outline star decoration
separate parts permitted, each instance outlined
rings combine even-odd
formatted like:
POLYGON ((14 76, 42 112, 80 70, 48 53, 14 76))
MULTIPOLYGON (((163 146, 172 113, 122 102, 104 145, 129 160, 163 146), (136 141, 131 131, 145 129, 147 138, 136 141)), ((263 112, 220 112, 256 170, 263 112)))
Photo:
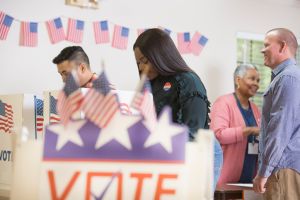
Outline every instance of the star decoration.
POLYGON ((130 150, 132 149, 132 148, 128 132, 128 128, 139 121, 141 118, 138 116, 132 116, 124 115, 119 112, 116 112, 112 119, 106 127, 102 129, 101 130, 96 142, 95 148, 98 149, 106 144, 112 140, 115 140, 126 148, 130 150))
POLYGON ((155 129, 157 126, 158 121, 156 119, 156 121, 144 119, 142 122, 146 128, 150 133, 155 131, 155 129))
POLYGON ((164 108, 160 117, 159 118, 155 128, 152 128, 152 130, 144 145, 145 148, 149 147, 156 144, 161 144, 161 145, 168 153, 172 153, 172 137, 178 134, 182 133, 186 131, 186 127, 185 126, 177 125, 172 122, 171 115, 171 110, 169 107, 165 107, 167 108, 164 108))
POLYGON ((48 129, 55 133, 58 136, 56 146, 56 150, 59 151, 69 142, 71 142, 79 146, 83 146, 83 142, 80 136, 78 130, 87 122, 84 120, 78 120, 80 121, 69 122, 67 126, 66 127, 61 124, 57 124, 49 126, 48 129))

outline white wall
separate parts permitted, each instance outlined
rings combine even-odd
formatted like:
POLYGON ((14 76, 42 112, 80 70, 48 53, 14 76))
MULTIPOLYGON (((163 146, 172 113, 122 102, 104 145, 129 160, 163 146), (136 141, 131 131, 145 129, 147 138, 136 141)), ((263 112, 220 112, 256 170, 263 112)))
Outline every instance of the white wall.
MULTIPOLYGON (((232 75, 236 61, 236 33, 240 31, 261 34, 274 27, 283 27, 290 28, 299 38, 300 32, 299 20, 300 16, 299 3, 295 3, 291 0, 179 0, 154 0, 150 1, 134 0, 102 0, 98 10, 76 8, 64 5, 64 0, 28 0, 24 1, 12 0, 0 0, 0 10, 20 20, 37 21, 42 22, 60 16, 76 18, 86 21, 83 43, 81 44, 86 51, 90 58, 92 69, 99 73, 101 60, 105 61, 109 79, 120 89, 135 89, 138 78, 132 47, 134 41, 136 37, 136 28, 164 26, 176 32, 198 30, 210 39, 200 56, 188 55, 184 57, 187 62, 200 76, 207 88, 209 98, 212 102, 220 95, 233 91, 232 75), (95 45, 91 21, 105 19, 114 23, 129 27, 131 31, 128 50, 124 51, 115 49, 108 45, 95 45)), ((54 45, 50 43, 44 23, 39 24, 39 43, 37 48, 20 47, 18 43, 20 23, 14 22, 6 41, 0 41, 0 94, 17 93, 38 93, 44 90, 60 89, 62 85, 60 78, 56 71, 56 67, 51 61, 65 46, 74 45, 67 41, 54 45)), ((65 29, 67 25, 67 18, 63 19, 65 29)))

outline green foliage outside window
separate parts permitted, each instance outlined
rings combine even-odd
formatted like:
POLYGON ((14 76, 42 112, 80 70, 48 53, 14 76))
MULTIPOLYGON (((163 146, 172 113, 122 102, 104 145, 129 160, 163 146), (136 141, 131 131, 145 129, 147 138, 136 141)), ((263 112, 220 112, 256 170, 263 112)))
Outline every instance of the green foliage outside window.
POLYGON ((267 88, 270 82, 271 72, 270 68, 264 66, 264 60, 262 52, 261 54, 261 50, 263 47, 263 41, 257 41, 245 39, 237 39, 237 64, 248 63, 252 64, 256 66, 259 72, 260 76, 260 80, 259 89, 256 95, 250 99, 260 108, 262 107, 262 97, 263 93, 267 88))
MULTIPOLYGON (((264 65, 264 58, 262 52, 261 54, 261 50, 263 47, 263 41, 237 38, 237 64, 248 63, 252 64, 256 66, 260 74, 260 80, 259 89, 256 95, 250 99, 261 109, 262 108, 263 94, 265 90, 266 90, 270 83, 271 75, 271 69, 265 66, 264 65)), ((296 56, 296 60, 299 67, 300 61, 300 50, 299 46, 297 52, 296 56)))

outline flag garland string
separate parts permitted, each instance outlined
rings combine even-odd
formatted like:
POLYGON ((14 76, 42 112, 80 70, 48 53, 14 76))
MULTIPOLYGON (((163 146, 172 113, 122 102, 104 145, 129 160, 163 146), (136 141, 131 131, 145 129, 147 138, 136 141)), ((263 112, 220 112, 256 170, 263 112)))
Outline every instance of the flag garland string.
MULTIPOLYGON (((82 43, 86 23, 93 24, 95 43, 100 44, 110 43, 112 47, 122 50, 127 50, 128 44, 129 36, 133 35, 137 36, 148 28, 137 28, 127 27, 111 21, 107 19, 103 20, 93 20, 95 21, 77 19, 65 16, 60 16, 44 21, 27 21, 18 19, 11 16, 0 10, 0 40, 6 40, 9 34, 9 31, 14 22, 20 23, 20 37, 19 42, 20 46, 33 47, 38 47, 38 26, 43 23, 46 27, 50 41, 53 44, 63 41, 68 41, 79 44, 82 43), (68 22, 67 27, 63 26, 62 19, 67 20, 68 22)), ((161 26, 154 27, 159 28, 167 32, 170 36, 174 36, 175 42, 180 53, 183 54, 192 54, 197 56, 201 53, 207 42, 209 39, 198 31, 190 32, 176 32, 161 26)))

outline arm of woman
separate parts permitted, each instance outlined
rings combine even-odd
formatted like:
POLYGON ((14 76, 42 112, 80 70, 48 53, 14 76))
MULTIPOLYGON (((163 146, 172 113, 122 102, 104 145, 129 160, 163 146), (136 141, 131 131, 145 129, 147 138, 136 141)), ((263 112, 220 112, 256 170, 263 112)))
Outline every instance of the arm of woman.
POLYGON ((190 141, 194 140, 196 132, 201 128, 204 129, 207 122, 207 113, 208 107, 207 103, 204 99, 203 97, 196 95, 192 95, 191 97, 187 98, 187 100, 182 103, 182 119, 183 123, 187 125, 189 129, 189 139, 190 141))
POLYGON ((211 122, 210 127, 214 132, 217 138, 220 142, 222 144, 231 144, 235 143, 240 142, 244 139, 244 129, 243 125, 232 126, 234 120, 232 115, 236 114, 233 109, 231 104, 229 102, 228 104, 228 99, 224 99, 227 97, 221 97, 213 104, 211 112, 211 122))

